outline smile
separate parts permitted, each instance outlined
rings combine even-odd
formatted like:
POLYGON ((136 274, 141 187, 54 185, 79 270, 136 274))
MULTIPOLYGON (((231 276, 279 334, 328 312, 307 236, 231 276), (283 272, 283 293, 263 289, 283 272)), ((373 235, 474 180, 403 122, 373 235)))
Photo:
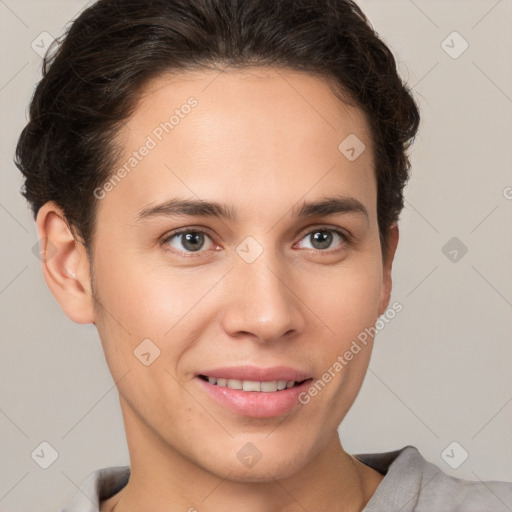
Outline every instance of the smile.
POLYGON ((194 380, 202 391, 218 406, 239 416, 258 418, 269 418, 282 416, 301 406, 297 396, 307 389, 313 379, 310 373, 287 366, 279 366, 260 368, 249 365, 242 366, 205 369, 197 373, 194 380))

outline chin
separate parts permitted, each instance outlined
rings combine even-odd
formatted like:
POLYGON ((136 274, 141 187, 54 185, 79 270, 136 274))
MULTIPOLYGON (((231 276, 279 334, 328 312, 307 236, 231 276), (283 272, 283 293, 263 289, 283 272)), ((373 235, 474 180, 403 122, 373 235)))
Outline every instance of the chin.
MULTIPOLYGON (((270 482, 276 479, 279 480, 287 479, 303 469, 310 459, 304 449, 298 450, 294 447, 290 447, 291 452, 287 452, 276 450, 272 450, 270 455, 262 453, 260 459, 255 462, 250 466, 246 465, 237 458, 234 459, 224 460, 222 467, 212 467, 208 464, 203 464, 203 468, 219 477, 224 478, 228 475, 227 480, 234 482, 246 483, 270 482)), ((220 456, 215 460, 220 461, 220 456)))

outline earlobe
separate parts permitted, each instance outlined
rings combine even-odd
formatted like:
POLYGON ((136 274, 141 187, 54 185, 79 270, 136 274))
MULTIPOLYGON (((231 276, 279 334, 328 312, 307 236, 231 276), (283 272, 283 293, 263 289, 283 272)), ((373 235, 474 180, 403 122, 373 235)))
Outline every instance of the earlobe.
POLYGON ((389 304, 392 286, 392 266, 399 238, 399 231, 398 224, 396 223, 391 226, 389 231, 388 238, 387 252, 383 257, 383 283, 381 301, 378 314, 381 315, 385 312, 389 304))
POLYGON ((93 300, 90 285, 90 271, 89 262, 85 248, 81 242, 75 239, 59 206, 51 201, 44 204, 38 212, 36 221, 39 239, 43 274, 48 286, 67 316, 76 323, 94 323, 94 315, 93 300))

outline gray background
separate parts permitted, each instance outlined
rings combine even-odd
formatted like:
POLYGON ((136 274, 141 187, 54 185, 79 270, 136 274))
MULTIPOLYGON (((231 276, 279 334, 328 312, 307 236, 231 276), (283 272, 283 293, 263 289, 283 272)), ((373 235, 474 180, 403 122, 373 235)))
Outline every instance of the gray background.
MULTIPOLYGON (((401 236, 394 267, 393 301, 401 302, 404 310, 378 334, 370 368, 361 392, 340 429, 345 448, 351 453, 393 450, 413 443, 425 457, 452 475, 475 480, 512 480, 512 228, 512 66, 512 0, 360 0, 360 5, 397 57, 401 72, 413 89, 422 111, 422 125, 412 153, 412 178, 406 190, 406 207, 401 218, 401 236), (461 460, 464 450, 470 455, 456 470, 449 465, 461 460), (441 454, 454 441, 458 443, 447 457, 441 454), (456 58, 464 43, 455 30, 470 46, 456 58), (455 236, 455 247, 442 248, 455 236), (469 250, 462 257, 461 243, 469 250)), ((40 34, 45 31, 57 37, 87 2, 77 0, 0 0, 2 63, 0 70, 0 97, 2 117, 0 214, 1 232, 0 298, 1 323, 0 394, 0 511, 14 512, 31 510, 56 511, 67 503, 85 477, 96 468, 129 463, 117 395, 94 325, 76 325, 66 317, 44 283, 39 261, 31 250, 37 241, 35 225, 19 189, 23 181, 12 161, 16 140, 26 121, 26 109, 40 71, 41 58, 31 46, 33 41, 42 46, 40 34), (45 440, 58 452, 58 457, 48 469, 42 469, 30 455, 45 440)))

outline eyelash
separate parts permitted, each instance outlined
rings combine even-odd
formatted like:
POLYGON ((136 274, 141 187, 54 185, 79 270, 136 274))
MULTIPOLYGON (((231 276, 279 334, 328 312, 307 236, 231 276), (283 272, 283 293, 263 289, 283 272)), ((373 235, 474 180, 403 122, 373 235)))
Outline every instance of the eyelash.
MULTIPOLYGON (((337 229, 326 226, 322 226, 306 233, 299 239, 302 240, 308 236, 318 232, 329 232, 337 234, 343 241, 341 245, 338 249, 324 249, 326 250, 318 249, 307 249, 307 250, 320 253, 333 254, 352 244, 352 236, 337 229)), ((205 235, 212 239, 208 232, 202 229, 190 228, 185 228, 171 233, 163 239, 160 245, 163 246, 172 240, 173 238, 183 234, 194 233, 200 233, 205 235)), ((170 252, 177 253, 182 255, 185 254, 185 257, 197 257, 206 252, 201 250, 196 252, 190 251, 178 251, 171 249, 164 249, 170 252)))

